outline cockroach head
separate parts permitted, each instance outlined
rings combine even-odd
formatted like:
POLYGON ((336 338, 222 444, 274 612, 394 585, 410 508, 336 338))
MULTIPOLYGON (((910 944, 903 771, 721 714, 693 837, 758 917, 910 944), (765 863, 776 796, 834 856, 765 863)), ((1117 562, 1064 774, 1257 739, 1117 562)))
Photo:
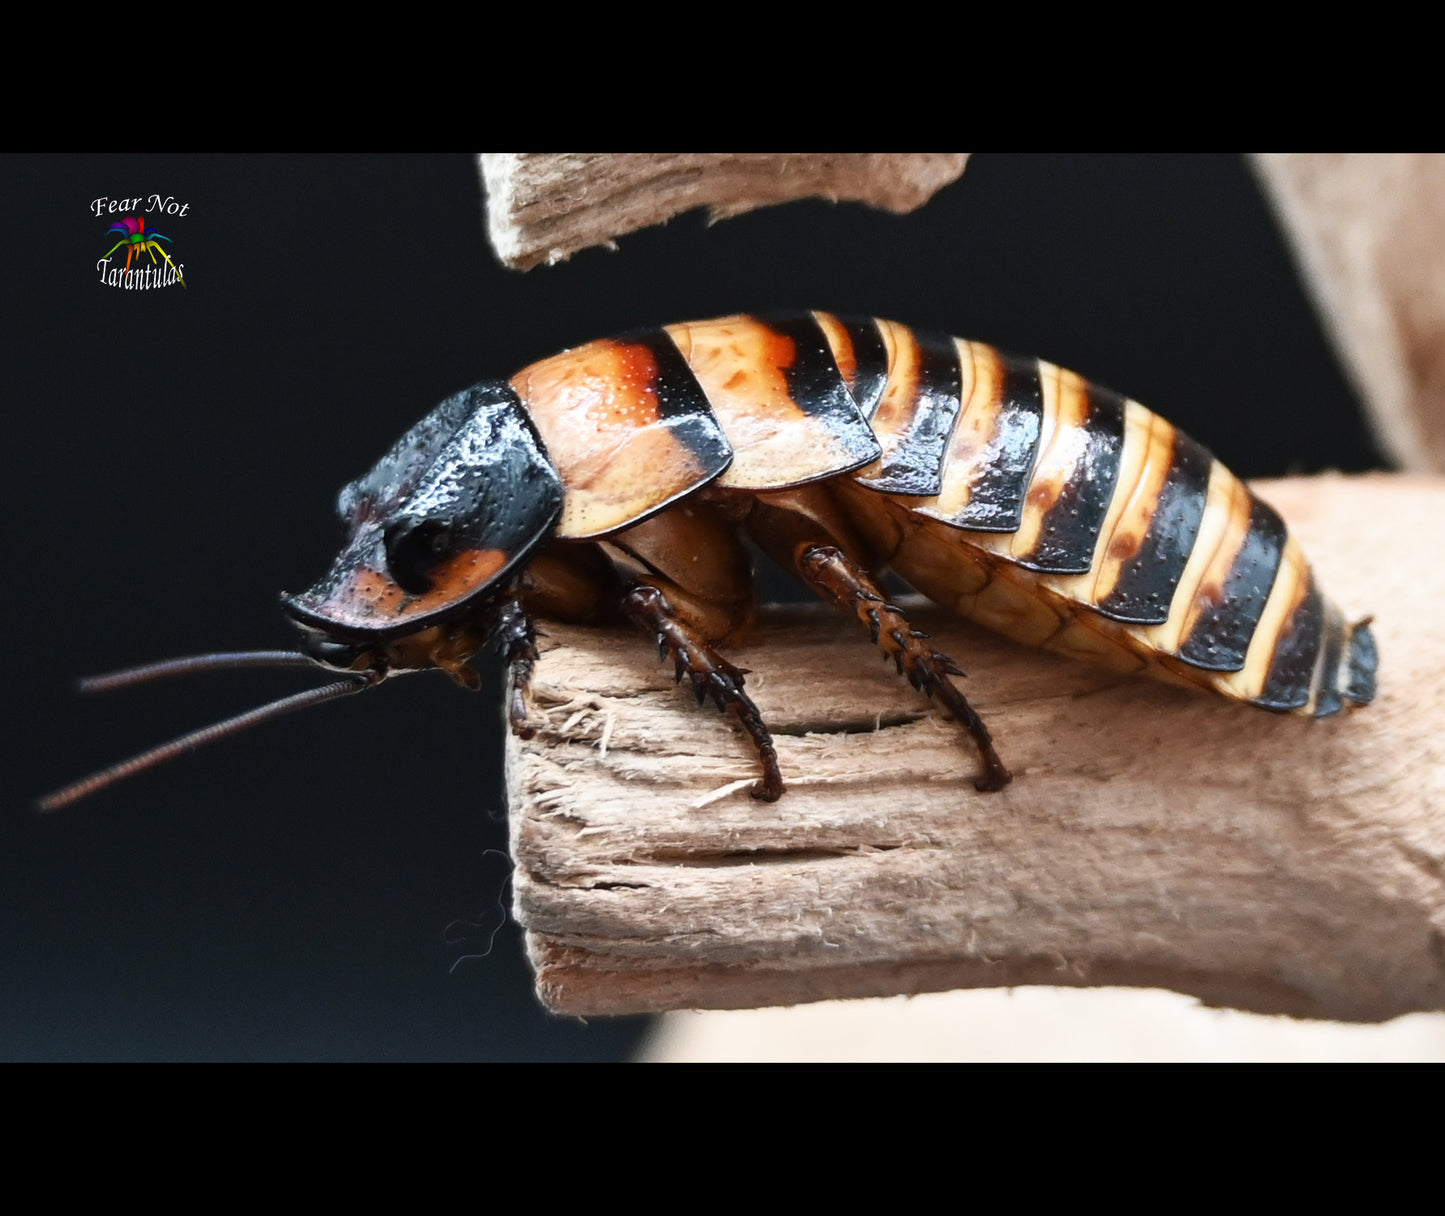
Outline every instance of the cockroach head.
POLYGON ((177 756, 279 716, 376 687, 388 674, 439 668, 470 689, 481 681, 469 661, 504 608, 510 575, 553 530, 562 508, 563 488, 528 415, 508 384, 485 382, 446 400, 402 437, 368 474, 344 488, 338 503, 348 540, 326 577, 302 595, 283 598, 283 607, 304 632, 300 651, 220 653, 146 665, 87 681, 88 689, 120 688, 169 676, 242 667, 321 666, 345 673, 341 680, 267 704, 165 743, 46 796, 38 804, 45 810, 58 809, 177 756))
POLYGON ((507 382, 488 380, 449 398, 404 434, 370 472, 344 488, 337 504, 348 538, 328 574, 307 592, 283 599, 284 610, 306 632, 308 653, 332 666, 350 666, 342 660, 385 641, 428 630, 485 605, 551 533, 562 509, 563 488, 530 417, 507 382))

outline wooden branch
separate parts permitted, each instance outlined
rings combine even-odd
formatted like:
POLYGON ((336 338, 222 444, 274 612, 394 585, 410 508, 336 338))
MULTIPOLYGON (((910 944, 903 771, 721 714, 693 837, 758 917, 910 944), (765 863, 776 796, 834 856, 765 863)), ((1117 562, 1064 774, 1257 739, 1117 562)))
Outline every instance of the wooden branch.
POLYGON ((1425 153, 1294 153, 1256 155, 1255 163, 1296 252, 1323 319, 1366 406, 1381 447, 1406 471, 1445 471, 1445 243, 1445 156, 1425 153))
POLYGON ((611 244, 618 236, 665 221, 682 212, 706 205, 715 221, 765 206, 810 197, 858 201, 900 214, 914 210, 962 173, 967 153, 721 154, 490 153, 479 156, 487 196, 489 236, 498 258, 511 268, 525 270, 541 262, 555 263, 586 247, 611 244))
POLYGON ((1112 675, 995 639, 935 610, 917 618, 971 674, 964 685, 1017 777, 1002 794, 975 793, 976 754, 954 723, 940 720, 847 623, 823 608, 770 611, 755 643, 731 652, 776 737, 788 794, 769 806, 747 796, 758 766, 750 745, 713 710, 699 710, 640 636, 549 625, 531 699, 538 737, 509 744, 516 903, 545 1003, 559 1012, 586 1015, 698 1007, 729 1008, 953 988, 1031 984, 1162 986, 1247 1010, 1366 1021, 1445 1006, 1445 610, 1444 481, 1378 477, 1284 481, 1259 487, 1295 527, 1327 588, 1350 614, 1375 613, 1382 668, 1381 694, 1373 706, 1318 723, 1112 675))

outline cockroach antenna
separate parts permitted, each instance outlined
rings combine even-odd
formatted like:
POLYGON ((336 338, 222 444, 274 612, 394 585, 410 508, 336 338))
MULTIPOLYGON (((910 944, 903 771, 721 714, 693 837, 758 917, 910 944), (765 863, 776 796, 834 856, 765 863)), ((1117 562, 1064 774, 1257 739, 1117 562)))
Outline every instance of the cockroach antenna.
MULTIPOLYGON (((38 800, 37 807, 42 812, 56 811, 125 779, 163 763, 175 757, 286 714, 359 692, 380 682, 385 674, 379 671, 367 671, 269 703, 179 737, 73 783, 38 800)), ((318 667, 314 661, 298 651, 247 651, 199 655, 148 664, 81 680, 79 686, 82 692, 110 691, 173 676, 241 668, 318 667)))
POLYGON ((315 667, 314 663, 303 654, 295 651, 256 650, 205 654, 155 662, 82 679, 77 683, 81 692, 110 691, 169 677, 210 671, 250 668, 315 667))

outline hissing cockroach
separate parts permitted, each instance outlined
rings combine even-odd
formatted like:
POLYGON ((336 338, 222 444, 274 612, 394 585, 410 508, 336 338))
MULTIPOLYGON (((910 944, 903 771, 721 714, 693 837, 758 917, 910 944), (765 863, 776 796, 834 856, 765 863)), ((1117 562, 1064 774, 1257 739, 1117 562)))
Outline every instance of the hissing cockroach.
POLYGON ((722 650, 751 624, 756 604, 743 535, 860 623, 917 690, 937 699, 969 730, 984 760, 977 788, 997 791, 1011 779, 984 726, 952 681, 959 672, 879 589, 878 572, 889 566, 936 602, 1016 639, 1123 670, 1147 672, 1268 709, 1322 717, 1373 698, 1376 655, 1367 621, 1349 625, 1324 598, 1279 516, 1197 443, 1146 408, 1051 364, 890 322, 815 312, 678 324, 590 343, 525 367, 508 381, 485 381, 440 403, 338 499, 349 539, 328 574, 310 590, 282 601, 303 636, 300 651, 206 656, 105 676, 91 687, 131 683, 184 669, 313 663, 344 678, 175 741, 50 796, 53 808, 208 740, 291 710, 365 689, 397 673, 438 668, 469 689, 480 683, 468 660, 493 636, 513 666, 512 730, 529 734, 523 695, 535 656, 532 615, 586 623, 626 615, 655 640, 702 700, 710 697, 753 738, 763 770, 753 796, 774 800, 784 787, 768 728, 722 650))

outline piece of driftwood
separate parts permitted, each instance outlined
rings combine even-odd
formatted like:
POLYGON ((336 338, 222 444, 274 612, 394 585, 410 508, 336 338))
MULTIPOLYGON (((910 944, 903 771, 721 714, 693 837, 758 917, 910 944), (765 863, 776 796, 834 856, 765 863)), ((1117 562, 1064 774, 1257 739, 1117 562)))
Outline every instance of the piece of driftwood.
POLYGON ((483 153, 479 158, 487 199, 489 237, 500 261, 522 271, 542 262, 556 263, 589 246, 611 245, 617 236, 666 221, 681 212, 705 206, 716 221, 761 207, 810 197, 856 201, 901 214, 914 210, 962 173, 967 153, 610 153, 483 153))
POLYGON ((1445 481, 1382 476, 1291 480, 1258 487, 1295 528, 1327 589, 1349 614, 1374 613, 1381 658, 1380 696, 1372 706, 1322 722, 1279 715, 1142 680, 1128 680, 999 640, 934 609, 916 617, 970 673, 964 690, 989 723, 1016 780, 1001 794, 975 793, 976 754, 957 726, 930 710, 849 622, 820 607, 769 611, 755 643, 730 652, 775 734, 788 793, 771 805, 747 796, 758 767, 751 746, 714 709, 698 709, 639 635, 549 625, 532 687, 533 741, 510 740, 509 764, 516 903, 545 1004, 577 1015, 798 1003, 825 998, 1025 984, 1161 986, 1245 1010, 1362 1021, 1445 1007, 1445 544, 1445 481))
POLYGON ((1445 155, 1425 153, 1292 153, 1255 155, 1254 162, 1290 238, 1323 319, 1367 409, 1378 440, 1397 465, 1408 471, 1445 471, 1445 234, 1445 155))

